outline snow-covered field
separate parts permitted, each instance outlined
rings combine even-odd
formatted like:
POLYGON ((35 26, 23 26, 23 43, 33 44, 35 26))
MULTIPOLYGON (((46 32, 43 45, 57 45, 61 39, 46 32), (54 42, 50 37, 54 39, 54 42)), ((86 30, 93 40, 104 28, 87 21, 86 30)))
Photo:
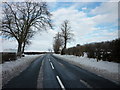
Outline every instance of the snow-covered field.
POLYGON ((19 59, 15 61, 11 61, 3 63, 4 64, 0 64, 0 90, 3 83, 3 86, 5 84, 11 79, 16 76, 20 74, 20 72, 21 72, 27 68, 32 62, 33 61, 37 58, 41 56, 42 55, 25 55, 25 57, 19 58, 19 59))
POLYGON ((96 62, 98 61, 96 59, 92 59, 91 57, 91 59, 87 58, 87 56, 85 53, 84 57, 80 57, 71 55, 63 55, 53 54, 58 57, 59 57, 68 62, 76 65, 80 67, 96 74, 100 76, 110 80, 114 82, 119 83, 120 73, 118 70, 120 70, 118 68, 120 67, 120 63, 111 62, 105 61, 99 60, 101 61, 96 62))

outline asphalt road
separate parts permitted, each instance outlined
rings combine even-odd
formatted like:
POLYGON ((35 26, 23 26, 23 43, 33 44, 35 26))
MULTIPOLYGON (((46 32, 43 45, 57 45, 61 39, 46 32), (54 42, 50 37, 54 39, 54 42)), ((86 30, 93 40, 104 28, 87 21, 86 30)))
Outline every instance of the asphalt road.
POLYGON ((4 86, 3 85, 3 89, 10 88, 36 88, 37 86, 37 81, 40 68, 42 61, 42 59, 43 61, 45 57, 44 56, 37 59, 33 62, 31 64, 27 69, 22 72, 21 73, 21 74, 12 79, 4 86))
POLYGON ((43 66, 42 64, 43 70, 43 80, 42 82, 43 88, 60 88, 66 90, 64 89, 77 88, 93 89, 98 88, 96 89, 107 88, 119 88, 119 86, 112 82, 108 80, 94 74, 79 67, 71 64, 65 61, 50 54, 48 54, 36 60, 25 70, 18 76, 14 78, 11 81, 7 82, 9 83, 2 88, 37 88, 37 85, 40 83, 37 83, 37 79, 39 75, 39 71, 41 66, 42 61, 43 62, 43 66))

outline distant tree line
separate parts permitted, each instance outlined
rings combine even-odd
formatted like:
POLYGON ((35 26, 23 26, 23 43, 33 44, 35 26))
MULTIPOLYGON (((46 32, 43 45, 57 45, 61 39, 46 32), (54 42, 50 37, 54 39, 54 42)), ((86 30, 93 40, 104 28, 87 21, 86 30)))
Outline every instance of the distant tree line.
POLYGON ((97 43, 93 43, 82 45, 78 44, 74 47, 68 48, 65 50, 65 54, 69 55, 84 56, 84 53, 86 53, 88 58, 95 58, 99 61, 100 60, 109 61, 120 62, 120 38, 115 40, 102 42, 97 43))
POLYGON ((24 54, 29 55, 41 54, 45 54, 49 52, 24 52, 24 54))

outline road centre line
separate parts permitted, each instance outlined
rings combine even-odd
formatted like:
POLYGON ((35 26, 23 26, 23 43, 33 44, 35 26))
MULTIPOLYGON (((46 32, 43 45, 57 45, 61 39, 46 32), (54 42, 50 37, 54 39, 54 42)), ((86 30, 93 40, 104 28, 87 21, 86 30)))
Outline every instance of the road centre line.
POLYGON ((92 88, 88 83, 80 79, 80 83, 81 82, 87 86, 88 88, 92 88))
POLYGON ((60 76, 56 76, 57 79, 62 89, 63 90, 65 90, 65 88, 62 82, 59 77, 60 76))
POLYGON ((54 68, 54 67, 51 61, 50 63, 53 70, 54 68))

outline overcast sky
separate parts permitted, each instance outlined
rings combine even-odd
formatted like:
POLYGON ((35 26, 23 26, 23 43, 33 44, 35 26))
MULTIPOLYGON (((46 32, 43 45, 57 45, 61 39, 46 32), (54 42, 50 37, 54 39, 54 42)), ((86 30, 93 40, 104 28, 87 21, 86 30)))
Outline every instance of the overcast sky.
MULTIPOLYGON (((49 9, 52 14, 52 18, 54 26, 54 30, 50 29, 46 31, 37 33, 31 41, 32 42, 31 45, 26 48, 26 51, 48 51, 48 49, 52 49, 53 42, 53 38, 57 32, 60 32, 60 26, 63 21, 67 19, 68 21, 69 19, 74 35, 74 40, 66 46, 69 47, 76 46, 76 44, 80 44, 82 45, 88 43, 95 42, 99 42, 103 41, 112 40, 118 38, 118 3, 116 2, 96 2, 96 0, 87 0, 90 1, 95 1, 93 2, 48 2, 49 9)), ((0 51, 6 49, 17 49, 17 43, 14 39, 10 40, 8 40, 2 39, 0 36, 0 44, 2 44, 2 47, 0 47, 0 51)), ((109 0, 105 0, 103 1, 107 1, 109 0)), ((55 1, 57 0, 52 0, 55 1)), ((112 1, 114 0, 110 0, 112 1)))

